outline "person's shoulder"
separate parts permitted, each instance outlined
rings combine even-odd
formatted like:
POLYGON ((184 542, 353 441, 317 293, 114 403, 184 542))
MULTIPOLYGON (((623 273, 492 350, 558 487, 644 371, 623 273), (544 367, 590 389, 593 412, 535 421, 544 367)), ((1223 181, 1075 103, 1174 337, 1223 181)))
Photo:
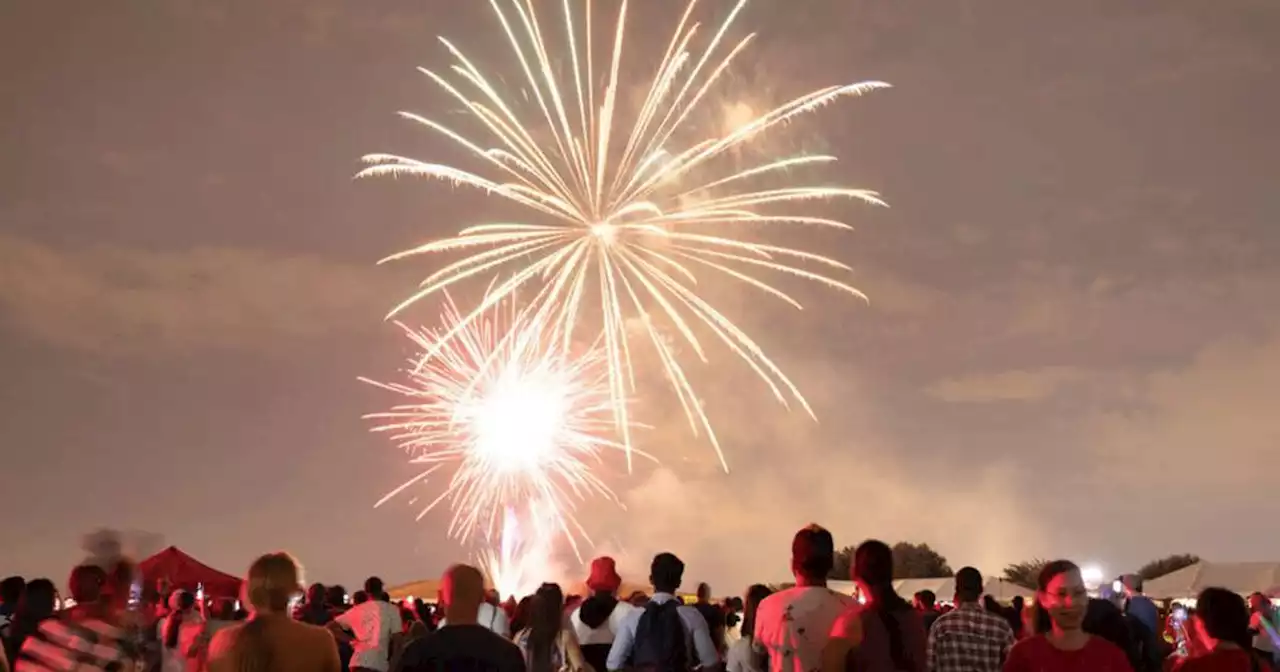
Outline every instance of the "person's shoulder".
POLYGON ((325 627, 297 621, 289 621, 290 625, 298 632, 300 636, 318 639, 333 639, 333 634, 325 627))
POLYGON ((846 609, 852 608, 861 606, 860 604, 853 596, 829 589, 829 594, 828 599, 846 609))
POLYGON ((862 631, 862 620, 865 609, 863 605, 855 601, 850 605, 844 608, 836 617, 832 623, 830 637, 837 638, 860 639, 862 631))
POLYGON ((794 587, 775 592, 762 600, 757 607, 757 614, 764 612, 776 611, 784 609, 792 602, 798 590, 794 587))
POLYGON ((217 630, 211 638, 208 649, 210 658, 218 657, 231 649, 240 630, 244 627, 244 623, 236 623, 236 624, 217 630))

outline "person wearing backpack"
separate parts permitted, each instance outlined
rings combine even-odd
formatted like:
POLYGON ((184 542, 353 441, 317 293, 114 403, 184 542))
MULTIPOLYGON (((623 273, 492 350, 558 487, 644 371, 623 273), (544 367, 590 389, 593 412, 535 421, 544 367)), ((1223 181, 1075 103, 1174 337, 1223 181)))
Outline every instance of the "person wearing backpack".
POLYGON ((696 609, 682 604, 676 594, 683 578, 684 564, 674 553, 659 553, 651 562, 650 581, 655 593, 643 608, 632 611, 621 624, 606 659, 609 672, 624 670, 640 670, 644 672, 685 672, 697 668, 711 668, 719 662, 706 621, 696 609))

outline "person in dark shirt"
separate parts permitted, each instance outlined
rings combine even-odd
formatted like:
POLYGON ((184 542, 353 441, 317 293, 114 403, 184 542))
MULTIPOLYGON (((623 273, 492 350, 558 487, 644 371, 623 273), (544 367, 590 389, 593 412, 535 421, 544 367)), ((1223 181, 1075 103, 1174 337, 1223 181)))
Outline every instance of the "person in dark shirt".
POLYGON ((485 600, 483 576, 478 569, 467 565, 454 565, 446 571, 441 583, 441 599, 445 614, 446 625, 438 630, 410 643, 404 650, 393 672, 526 672, 525 662, 517 646, 478 623, 478 614, 481 603, 485 600))
POLYGON ((722 660, 726 651, 725 633, 726 623, 725 613, 723 609, 711 603, 711 587, 705 582, 698 585, 696 595, 697 600, 693 606, 701 614, 708 625, 709 632, 711 636, 713 645, 722 660))

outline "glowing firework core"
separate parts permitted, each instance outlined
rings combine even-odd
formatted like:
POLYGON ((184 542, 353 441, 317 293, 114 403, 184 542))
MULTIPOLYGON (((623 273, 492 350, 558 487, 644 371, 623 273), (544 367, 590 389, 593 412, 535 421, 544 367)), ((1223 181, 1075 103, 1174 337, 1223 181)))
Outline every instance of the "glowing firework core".
POLYGON ((617 241, 618 235, 618 227, 609 223, 599 223, 591 226, 591 230, 595 237, 604 245, 611 245, 617 241))
POLYGON ((525 372, 514 368, 504 371, 491 389, 480 391, 483 395, 458 409, 458 422, 474 435, 476 456, 491 468, 506 474, 540 470, 553 458, 566 430, 566 419, 569 413, 568 389, 551 375, 525 372))

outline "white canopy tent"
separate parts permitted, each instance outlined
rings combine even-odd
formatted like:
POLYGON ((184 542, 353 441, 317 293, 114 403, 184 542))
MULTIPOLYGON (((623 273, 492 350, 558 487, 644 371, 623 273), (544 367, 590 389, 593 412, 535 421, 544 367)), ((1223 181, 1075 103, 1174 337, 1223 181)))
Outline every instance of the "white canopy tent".
MULTIPOLYGON (((949 602, 954 599, 955 589, 955 581, 953 577, 941 577, 937 578, 913 579, 901 579, 894 582, 895 592, 909 601, 917 592, 924 590, 932 590, 940 601, 949 602)), ((984 593, 1002 602, 1007 602, 1016 596, 1021 596, 1025 599, 1030 599, 1033 595, 1033 591, 999 578, 989 578, 984 585, 984 593)), ((848 581, 828 581, 828 588, 845 594, 853 595, 855 583, 848 581)))
POLYGON ((1255 592, 1265 592, 1280 585, 1280 562, 1253 562, 1221 563, 1203 561, 1145 583, 1143 593, 1155 599, 1194 599, 1203 588, 1220 587, 1245 595, 1255 592))

